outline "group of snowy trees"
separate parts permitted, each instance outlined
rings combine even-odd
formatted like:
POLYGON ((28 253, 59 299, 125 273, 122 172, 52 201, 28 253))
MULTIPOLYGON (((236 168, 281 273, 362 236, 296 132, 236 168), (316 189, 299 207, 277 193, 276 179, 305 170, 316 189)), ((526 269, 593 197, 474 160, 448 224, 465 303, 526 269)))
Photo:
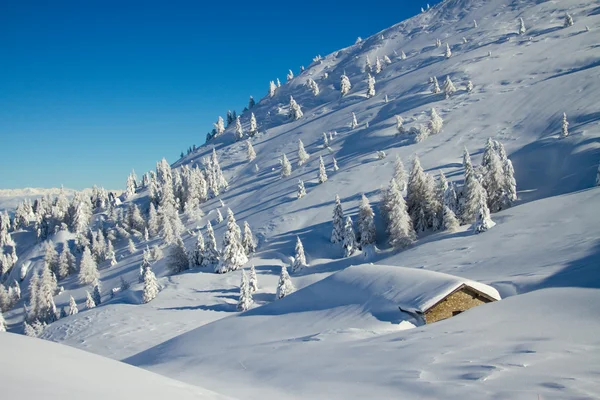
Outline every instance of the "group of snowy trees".
POLYGON ((345 258, 351 256, 358 250, 364 249, 366 246, 373 245, 376 241, 376 235, 374 213, 370 205, 368 198, 363 194, 359 203, 359 210, 357 222, 357 232, 355 233, 354 225, 350 216, 344 217, 343 210, 340 198, 336 194, 333 213, 333 227, 330 241, 333 243, 338 243, 342 245, 345 258))

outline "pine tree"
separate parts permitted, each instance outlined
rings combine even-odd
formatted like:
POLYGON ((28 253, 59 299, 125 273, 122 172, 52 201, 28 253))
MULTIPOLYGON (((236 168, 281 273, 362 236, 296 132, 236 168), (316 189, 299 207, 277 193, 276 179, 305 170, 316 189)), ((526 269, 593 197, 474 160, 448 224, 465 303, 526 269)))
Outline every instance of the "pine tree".
POLYGON ((204 258, 206 250, 205 242, 204 241, 204 237, 201 231, 197 231, 197 241, 196 246, 190 257, 190 263, 195 266, 202 266, 204 262, 204 258))
POLYGON ((568 128, 569 124, 566 113, 563 113, 562 125, 562 129, 561 136, 564 138, 568 136, 569 134, 568 128))
MULTIPOLYGON (((249 98, 248 109, 252 109, 255 105, 256 103, 253 97, 254 96, 250 96, 249 98)), ((235 120, 236 114, 236 113, 234 110, 233 114, 235 120)))
POLYGON ((229 208, 228 212, 227 231, 225 234, 223 241, 223 250, 219 265, 215 268, 215 272, 220 273, 224 273, 236 270, 243 266, 248 260, 241 239, 241 231, 235 219, 233 212, 229 208))
POLYGON ((206 266, 218 264, 220 257, 219 251, 218 251, 215 237, 213 228, 209 220, 206 226, 207 237, 206 250, 205 256, 203 260, 203 265, 206 266))
POLYGON ((289 111, 289 117, 294 120, 298 120, 303 117, 303 112, 302 114, 301 108, 297 103, 291 95, 290 97, 290 102, 289 106, 290 110, 289 111))
POLYGON ((294 75, 291 69, 290 69, 287 75, 287 81, 291 81, 294 77, 294 75))
POLYGON ((295 247, 295 255, 294 260, 292 266, 292 272, 295 272, 303 268, 308 266, 306 259, 303 245, 299 237, 297 235, 297 239, 295 247))
POLYGON ((433 180, 428 174, 426 174, 421 166, 419 158, 415 157, 409 178, 407 188, 407 205, 409 214, 414 224, 416 232, 422 232, 435 226, 436 211, 440 209, 436 199, 433 180))
POLYGON ((34 272, 30 280, 28 289, 29 293, 29 313, 25 315, 27 320, 34 320, 38 318, 39 309, 41 305, 39 299, 39 278, 38 274, 34 272))
POLYGON ((432 92, 433 94, 437 94, 441 92, 437 78, 437 77, 434 76, 433 79, 433 85, 432 92))
POLYGON ((374 72, 375 74, 379 74, 382 70, 382 65, 380 60, 378 56, 376 58, 375 68, 374 66, 374 72))
POLYGON ((54 272, 57 271, 58 263, 58 254, 54 247, 53 243, 49 241, 47 241, 45 247, 45 253, 44 260, 45 266, 54 272))
POLYGON ((357 224, 358 228, 361 249, 368 245, 374 244, 376 241, 376 229, 374 219, 374 213, 370 205, 368 198, 363 194, 359 206, 359 211, 357 224))
POLYGON ((310 156, 306 151, 303 144, 302 140, 299 139, 298 144, 298 166, 302 166, 303 165, 307 162, 310 157, 310 156))
POLYGON ((245 250, 247 255, 249 255, 255 252, 256 250, 256 244, 252 233, 249 225, 247 221, 244 221, 244 227, 243 234, 242 245, 245 250))
POLYGON ((281 83, 278 77, 276 80, 277 89, 278 88, 282 87, 281 86, 281 83))
POLYGON ((333 171, 338 171, 339 169, 339 165, 338 167, 337 161, 335 157, 333 157, 333 171))
POLYGON ((92 297, 96 306, 101 305, 101 298, 100 285, 97 281, 93 288, 92 297))
POLYGON ((222 117, 220 116, 219 116, 217 121, 218 122, 214 124, 214 127, 216 131, 216 136, 218 136, 222 134, 225 130, 224 121, 222 117))
POLYGON ((564 22, 564 26, 565 28, 573 26, 574 22, 572 16, 568 13, 566 13, 564 22))
POLYGON ((375 91, 375 78, 369 74, 368 75, 367 88, 367 92, 366 94, 367 98, 371 98, 375 96, 376 92, 375 91))
POLYGON ((314 96, 318 96, 319 92, 320 92, 319 89, 318 85, 312 78, 308 78, 306 85, 310 88, 314 96))
POLYGON ((277 87, 274 82, 275 81, 270 81, 269 88, 269 97, 274 97, 277 87))
POLYGON ((220 210, 221 209, 216 209, 216 219, 215 219, 217 224, 221 223, 224 219, 220 210))
POLYGON ((337 194, 335 198, 335 203, 333 213, 333 226, 331 238, 331 243, 339 243, 343 241, 344 235, 344 219, 342 205, 340 199, 337 194))
POLYGON ((438 38, 437 37, 435 44, 436 47, 439 48, 441 47, 442 43, 440 39, 438 38))
POLYGON ((240 288, 240 294, 237 306, 237 310, 241 312, 247 311, 251 306, 253 302, 251 290, 248 281, 246 274, 244 270, 242 270, 240 288))
POLYGON ((466 88, 468 93, 471 93, 473 91, 474 87, 472 81, 468 81, 467 84, 466 88))
POLYGON ((176 241, 176 245, 171 249, 167 263, 167 267, 172 274, 177 274, 189 269, 189 260, 185 245, 181 237, 177 237, 176 241))
POLYGON ((319 161, 319 167, 318 182, 321 184, 327 181, 328 178, 327 175, 324 163, 322 156, 320 156, 319 161))
POLYGON ((364 72, 368 74, 372 73, 373 72, 372 67, 372 65, 369 57, 368 55, 366 56, 364 72))
POLYGON ((344 257, 349 257, 354 254, 356 250, 357 244, 354 230, 352 221, 349 215, 346 219, 344 227, 343 245, 344 253, 344 257))
POLYGON ((503 209, 505 204, 505 180, 503 164, 495 150, 492 150, 489 155, 489 158, 483 167, 484 171, 484 175, 482 180, 482 184, 487 194, 488 209, 489 208, 491 212, 497 212, 503 209))
POLYGON ((79 268, 79 284, 90 285, 96 282, 99 278, 99 274, 96 262, 93 258, 91 252, 87 246, 83 252, 79 268))
POLYGON ((249 134, 250 136, 254 136, 257 132, 258 134, 258 128, 256 119, 254 113, 251 113, 250 122, 249 134))
POLYGON ((385 63, 386 64, 390 65, 392 62, 390 58, 386 55, 384 55, 383 59, 385 63))
POLYGON ((58 279, 63 279, 65 278, 74 271, 74 258, 69 249, 68 245, 65 243, 60 254, 58 258, 58 266, 57 271, 58 279))
POLYGON ((247 158, 249 162, 253 161, 256 157, 256 153, 249 139, 246 141, 247 147, 247 158))
POLYGON ((405 128, 404 130, 403 123, 404 121, 402 117, 398 115, 396 115, 396 129, 398 134, 402 134, 405 133, 405 128))
POLYGON ((7 325, 5 320, 3 316, 1 310, 0 312, 0 332, 6 332, 7 330, 7 325))
POLYGON ((69 307, 68 314, 69 316, 77 314, 79 311, 78 312, 78 307, 74 298, 72 297, 74 296, 70 296, 69 303, 69 307))
POLYGON ((298 199, 303 198, 306 194, 304 183, 302 180, 299 180, 298 183, 297 195, 298 199))
POLYGON ((159 229, 159 221, 155 206, 151 201, 149 208, 148 219, 148 227, 149 233, 151 237, 155 237, 158 233, 159 229))
POLYGON ((144 284, 142 298, 143 303, 147 303, 154 299, 160 291, 160 287, 157 279, 151 268, 146 268, 143 279, 144 284))
POLYGON ((291 175, 292 169, 291 163, 289 161, 284 152, 280 161, 281 165, 281 177, 286 177, 290 175, 291 175))
POLYGON ((475 196, 478 200, 477 207, 476 219, 474 224, 473 224, 472 228, 475 233, 479 233, 484 232, 493 227, 496 224, 491 219, 489 210, 487 204, 487 198, 485 190, 477 180, 474 181, 476 182, 475 189, 475 196))
POLYGON ((444 84, 444 90, 446 97, 447 98, 448 98, 453 95, 456 91, 456 89, 454 85, 449 76, 446 76, 446 78, 444 84))
MULTIPOLYGON (((514 171, 513 166, 511 160, 505 159, 503 166, 503 195, 502 208, 504 209, 508 208, 512 206, 513 202, 517 200, 517 194, 516 181, 514 177, 514 171)), ((600 166, 599 169, 600 172, 600 166)))
POLYGON ((400 191, 402 192, 406 189, 407 181, 407 177, 405 168, 403 163, 399 155, 397 155, 395 161, 393 178, 396 182, 400 191))
POLYGON ((401 60, 405 60, 407 57, 404 51, 401 51, 401 55, 400 56, 401 60))
POLYGON ((444 55, 446 59, 449 59, 452 55, 452 53, 449 45, 447 42, 446 47, 445 53, 444 55))
POLYGON ((136 182, 135 173, 133 170, 132 173, 128 176, 126 184, 126 198, 129 198, 135 195, 137 185, 136 182))
POLYGON ((87 290, 86 292, 86 301, 85 306, 86 304, 86 309, 91 309, 96 307, 96 305, 91 295, 87 290))
POLYGON ((258 289, 258 283, 256 271, 254 265, 251 265, 250 269, 249 278, 249 288, 251 293, 255 293, 258 289))
POLYGON ((344 74, 343 74, 340 79, 340 90, 341 96, 345 96, 351 89, 351 84, 349 78, 344 74))
POLYGON ((237 140, 241 140, 243 138, 244 134, 240 119, 240 115, 239 117, 238 115, 235 121, 235 130, 236 138, 237 140))
POLYGON ((407 247, 416 240, 416 236, 411 219, 408 213, 407 207, 401 192, 395 180, 392 180, 390 186, 388 197, 388 211, 386 212, 387 222, 387 230, 389 237, 389 242, 394 248, 398 249, 407 247))
POLYGON ((526 29, 525 24, 523 18, 519 18, 519 29, 518 31, 519 35, 524 35, 526 33, 526 29))
POLYGON ((130 238, 128 242, 128 250, 130 254, 132 254, 136 252, 137 250, 135 245, 132 239, 130 238))
POLYGON ((358 126, 358 124, 356 116, 354 112, 352 112, 352 116, 351 125, 350 124, 351 129, 356 129, 358 126))
POLYGON ((432 134, 437 134, 441 132, 443 125, 443 120, 438 114, 435 108, 431 108, 429 126, 429 130, 430 130, 432 134))
POLYGON ((324 131, 323 134, 323 147, 325 148, 329 147, 329 140, 326 133, 324 131))
POLYGON ((276 299, 281 299, 286 296, 294 292, 295 290, 290 277, 288 273, 285 265, 283 265, 281 271, 276 293, 276 299))

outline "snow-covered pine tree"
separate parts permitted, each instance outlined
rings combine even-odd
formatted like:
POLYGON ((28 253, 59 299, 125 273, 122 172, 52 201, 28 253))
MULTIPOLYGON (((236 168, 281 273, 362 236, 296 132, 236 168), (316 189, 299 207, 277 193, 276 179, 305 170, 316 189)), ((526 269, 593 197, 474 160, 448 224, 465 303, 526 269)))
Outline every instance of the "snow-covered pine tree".
MULTIPOLYGON (((483 167, 484 171, 482 182, 481 182, 487 194, 488 209, 492 212, 497 212, 503 209, 505 204, 505 181, 503 164, 495 150, 492 150, 489 154, 489 158, 483 167)), ((484 159, 487 154, 484 152, 484 159)))
POLYGON ((255 240, 252 233, 249 225, 247 221, 244 221, 244 227, 243 234, 242 245, 245 250, 247 255, 249 255, 255 252, 256 250, 256 245, 255 240))
POLYGON ((358 126, 358 124, 356 116, 354 112, 352 112, 352 116, 351 125, 350 124, 351 129, 356 129, 358 126))
POLYGON ((360 243, 360 247, 364 249, 365 246, 373 244, 376 242, 376 231, 374 219, 374 213, 370 205, 368 198, 363 194, 360 201, 359 206, 359 211, 357 223, 358 227, 358 231, 360 243))
POLYGON ((218 264, 220 257, 219 250, 218 252, 214 231, 209 220, 206 225, 207 240, 206 245, 206 249, 205 256, 203 260, 203 265, 206 266, 214 265, 218 264))
POLYGON ((251 306, 253 302, 252 294, 246 274, 244 270, 242 270, 240 288, 240 293, 238 302, 237 306, 237 310, 241 312, 247 311, 251 306))
POLYGON ((276 299, 281 299, 286 296, 294 292, 295 290, 290 277, 288 273, 285 265, 283 265, 281 271, 276 293, 276 299))
POLYGON ((327 176, 326 170, 322 156, 320 156, 319 161, 319 167, 318 182, 321 184, 327 181, 328 177, 327 176))
POLYGON ((206 248, 203 235, 201 231, 197 231, 197 239, 196 246, 190 256, 190 263, 194 266, 202 266, 203 264, 206 248))
POLYGON ((472 81, 468 81, 467 84, 466 89, 468 93, 471 93, 473 91, 474 87, 472 81))
POLYGON ((440 48, 442 45, 442 43, 440 39, 438 38, 436 38, 435 46, 438 48, 440 48))
POLYGON ((562 125, 561 136, 564 138, 568 136, 569 134, 568 125, 569 127, 569 122, 568 122, 566 113, 563 113, 562 125))
POLYGON ((341 96, 345 96, 350 91, 352 86, 351 85, 349 78, 344 74, 343 73, 340 79, 340 90, 341 96))
POLYGON ((286 177, 290 175, 291 175, 292 169, 291 163, 289 161, 284 152, 280 161, 281 165, 281 177, 286 177))
POLYGON ((280 78, 276 78, 276 84, 279 89, 281 87, 281 83, 279 79, 280 78))
POLYGON ((86 292, 86 301, 85 306, 86 304, 86 309, 91 309, 96 307, 96 305, 92 296, 87 290, 86 292))
POLYGON ((441 132, 443 125, 443 119, 440 117, 435 108, 431 108, 430 114, 429 129, 430 130, 432 134, 437 134, 441 132))
POLYGON ((93 288, 92 297, 96 306, 101 305, 102 302, 101 299, 100 283, 97 281, 94 286, 93 288))
POLYGON ((214 124, 214 127, 216 131, 216 136, 217 136, 221 135, 224 131, 225 129, 223 117, 219 116, 217 121, 218 122, 214 124))
POLYGON ((390 58, 388 57, 390 56, 384 55, 383 59, 385 63, 385 64, 390 65, 392 62, 390 58))
POLYGON ((149 206, 148 219, 148 229, 150 237, 154 237, 158 234, 159 230, 159 219, 154 204, 151 202, 149 206))
POLYGON ((256 271, 254 265, 251 265, 249 275, 249 283, 248 281, 250 291, 251 293, 255 293, 258 289, 258 283, 256 271))
POLYGON ((247 147, 247 157, 248 161, 253 161, 256 157, 256 153, 249 139, 246 141, 247 147))
POLYGON ((390 245, 397 249, 405 248, 411 244, 416 240, 416 236, 410 216, 403 196, 395 180, 392 180, 387 195, 387 210, 386 214, 388 238, 390 245))
POLYGON ((401 51, 401 55, 400 56, 401 60, 406 60, 407 57, 404 51, 401 51))
POLYGON ((376 58, 375 68, 374 66, 374 72, 375 74, 379 74, 382 70, 382 65, 380 60, 378 56, 376 58))
POLYGON ((45 266, 54 272, 58 270, 58 254, 54 246, 53 242, 49 241, 45 245, 45 249, 44 262, 45 266))
POLYGON ((57 273, 58 279, 63 279, 72 273, 73 273, 75 268, 74 263, 74 256, 70 252, 68 245, 65 243, 58 258, 58 264, 57 273))
POLYGON ((335 157, 333 157, 333 171, 338 171, 339 169, 339 165, 338 167, 337 161, 335 157))
POLYGON ((414 224, 416 232, 423 232, 429 228, 433 228, 436 217, 436 211, 440 209, 435 194, 434 184, 432 178, 426 174, 421 166, 419 158, 415 156, 408 182, 407 189, 407 206, 409 214, 414 224))
POLYGON ((147 303, 154 299, 160 291, 160 287, 157 279, 151 268, 146 268, 143 279, 144 284, 142 298, 143 303, 147 303))
POLYGON ((79 268, 79 283, 86 285, 91 285, 99 279, 99 274, 96 262, 92 256, 90 249, 86 247, 83 252, 79 268))
POLYGON ((518 31, 519 35, 524 35, 526 33, 526 29, 525 24, 523 18, 519 18, 519 29, 518 31))
POLYGON ((289 111, 289 117, 294 120, 298 120, 303 117, 303 112, 302 114, 301 108, 297 103, 292 96, 290 96, 289 111))
POLYGON ((491 228, 495 225, 490 216, 490 212, 487 203, 487 198, 485 190, 479 181, 475 180, 475 196, 478 200, 476 216, 476 219, 472 227, 472 228, 475 233, 479 233, 484 232, 491 228))
POLYGON ((215 219, 217 224, 221 223, 224 219, 220 210, 221 209, 216 209, 216 219, 215 219))
POLYGON ((459 228, 460 224, 455 214, 449 207, 445 206, 443 208, 443 221, 442 226, 444 230, 452 232, 456 231, 459 228))
POLYGON ((240 115, 239 117, 238 115, 235 121, 235 130, 236 138, 237 140, 241 140, 243 138, 244 134, 240 119, 240 115))
POLYGON ((401 134, 405 133, 405 130, 403 124, 404 120, 403 119, 400 115, 397 115, 395 116, 396 120, 396 126, 397 134, 401 134))
POLYGON ((369 74, 368 73, 367 86, 367 92, 366 94, 367 98, 371 98, 375 96, 376 92, 375 91, 375 78, 369 74))
POLYGON ((233 212, 229 208, 228 212, 227 229, 223 241, 223 249, 221 258, 219 264, 215 269, 215 273, 224 273, 236 270, 243 266, 248 260, 246 253, 242 244, 241 231, 235 219, 233 212))
POLYGON ((564 22, 564 26, 565 28, 573 26, 574 22, 572 16, 568 13, 566 13, 564 22))
POLYGON ((407 177, 405 168, 403 162, 398 154, 395 159, 394 167, 394 171, 393 178, 396 182, 400 191, 402 192, 406 189, 407 181, 407 177))
POLYGON ((131 255, 137 251, 135 244, 131 238, 130 238, 128 242, 128 250, 131 255))
POLYGON ((343 245, 344 253, 344 257, 349 257, 354 254, 357 248, 357 243, 352 221, 351 217, 347 215, 344 227, 343 245))
POLYGON ((69 306, 68 313, 69 316, 77 314, 79 311, 78 312, 78 307, 74 298, 72 297, 74 296, 70 296, 69 302, 69 306))
POLYGON ((249 136, 254 136, 257 132, 258 134, 258 128, 256 118, 254 114, 255 113, 251 113, 250 122, 249 132, 249 136))
POLYGON ((135 195, 137 184, 136 182, 135 171, 131 171, 133 172, 128 176, 126 184, 126 198, 129 198, 135 195))
POLYGON ((189 258, 182 238, 179 235, 176 239, 176 244, 171 250, 168 257, 167 266, 169 270, 172 274, 177 274, 189 269, 189 258))
POLYGON ((368 55, 366 56, 365 67, 364 72, 368 74, 372 73, 372 65, 369 57, 368 55))
POLYGON ((446 45, 446 49, 444 55, 446 59, 449 59, 452 55, 451 49, 448 43, 446 45))
POLYGON ((446 78, 444 82, 444 91, 446 98, 448 98, 453 95, 456 91, 456 88, 453 83, 449 76, 446 76, 446 78))
POLYGON ((312 92, 314 96, 318 96, 319 92, 320 92, 319 89, 318 85, 313 79, 309 77, 306 84, 310 89, 312 92))
MULTIPOLYGON (((512 163, 510 159, 506 159, 503 164, 503 187, 502 208, 504 209, 508 208, 512 206, 513 202, 517 200, 517 194, 516 181, 514 175, 514 171, 512 163)), ((599 169, 600 172, 600 166, 599 169)))
POLYGON ((299 237, 297 235, 297 239, 295 247, 295 255, 294 260, 292 266, 292 272, 295 272, 299 270, 308 266, 306 259, 303 245, 299 237))
POLYGON ((294 75, 291 69, 290 69, 287 75, 287 81, 291 81, 294 77, 294 75))
POLYGON ((7 330, 7 325, 5 320, 3 316, 1 310, 0 312, 0 332, 6 332, 7 330))
POLYGON ((434 76, 432 80, 433 80, 433 85, 432 90, 431 90, 433 94, 437 94, 441 92, 438 81, 436 76, 434 76))
POLYGON ((274 82, 275 81, 270 81, 269 88, 269 97, 274 97, 277 87, 274 82))
POLYGON ((301 166, 307 162, 310 156, 306 151, 303 144, 302 140, 299 139, 298 144, 298 166, 301 166))
POLYGON ((325 148, 329 147, 330 144, 326 132, 323 132, 323 147, 325 148))
POLYGON ((332 218, 333 226, 331 240, 332 243, 339 243, 343 241, 344 235, 344 219, 342 205, 340 200, 339 195, 336 195, 333 213, 333 220, 332 218))
POLYGON ((303 198, 306 194, 306 190, 304 184, 305 183, 301 180, 298 181, 297 197, 298 199, 303 198))

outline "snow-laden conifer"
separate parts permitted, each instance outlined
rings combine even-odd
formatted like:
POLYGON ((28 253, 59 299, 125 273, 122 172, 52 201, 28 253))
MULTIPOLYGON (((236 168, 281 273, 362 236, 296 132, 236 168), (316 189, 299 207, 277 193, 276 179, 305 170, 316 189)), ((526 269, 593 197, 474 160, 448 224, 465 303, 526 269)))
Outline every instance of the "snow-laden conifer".
POLYGON ((526 29, 525 24, 523 18, 519 18, 519 29, 518 31, 519 35, 524 35, 526 33, 526 29))
POLYGON ((440 39, 438 38, 436 38, 435 46, 438 48, 440 48, 442 45, 442 43, 440 39))
POLYGON ((218 264, 220 256, 217 246, 214 231, 209 220, 206 226, 206 232, 207 236, 205 256, 203 260, 203 265, 206 266, 214 265, 218 264))
POLYGON ((99 279, 99 274, 96 262, 92 256, 91 252, 87 246, 83 252, 79 268, 79 280, 80 284, 91 285, 99 279))
POLYGON ((374 244, 376 240, 376 231, 374 219, 374 213, 370 205, 368 198, 363 194, 360 201, 359 206, 359 211, 357 223, 358 227, 358 231, 360 242, 361 249, 368 245, 374 244))
POLYGON ((305 183, 301 180, 298 181, 297 192, 297 197, 298 199, 303 198, 306 194, 306 190, 304 184, 305 183))
POLYGON ((335 157, 333 157, 333 171, 338 171, 339 169, 339 165, 338 167, 337 161, 335 157))
POLYGON ((308 266, 306 259, 303 245, 299 237, 297 235, 297 239, 295 247, 295 253, 294 260, 292 266, 292 272, 295 272, 299 270, 308 266))
POLYGON ((256 243, 252 233, 249 225, 247 221, 244 221, 244 227, 243 234, 242 245, 245 250, 247 255, 249 255, 255 252, 256 250, 256 243))
POLYGON ((401 60, 405 60, 407 57, 404 51, 401 51, 401 55, 400 56, 401 60))
POLYGON ((437 134, 441 132, 443 125, 443 119, 440 117, 435 108, 431 108, 430 114, 429 129, 430 130, 432 134, 437 134))
POLYGON ((298 144, 298 165, 301 166, 305 164, 311 156, 306 152, 302 140, 299 139, 298 144))
POLYGON ((248 161, 253 161, 256 157, 256 153, 249 139, 246 141, 247 147, 247 157, 248 161))
POLYGON ((302 114, 301 108, 297 103, 291 95, 290 97, 290 102, 289 106, 290 110, 289 111, 289 117, 294 120, 298 120, 303 117, 303 112, 302 114))
POLYGON ((372 65, 369 57, 368 55, 366 56, 364 72, 368 74, 372 73, 372 65))
POLYGON ((564 138, 568 136, 569 134, 569 129, 568 131, 569 124, 566 113, 563 113, 562 124, 561 132, 561 136, 564 138))
POLYGON ((444 82, 444 91, 446 98, 448 98, 453 95, 456 91, 456 88, 453 83, 449 76, 446 76, 446 78, 444 82))
POLYGON ((291 163, 289 161, 284 152, 280 161, 281 165, 281 177, 286 177, 290 175, 291 175, 292 169, 291 163))
POLYGON ((291 81, 294 77, 294 75, 291 69, 288 72, 287 77, 287 81, 291 81))
POLYGON ((206 252, 206 248, 203 235, 201 231, 197 231, 197 238, 196 245, 194 249, 190 255, 190 263, 194 266, 202 266, 204 263, 204 257, 206 252))
POLYGON ((390 56, 384 55, 383 59, 385 63, 386 64, 388 65, 392 63, 391 59, 388 57, 390 56))
POLYGON ((240 115, 239 117, 238 115, 235 121, 235 130, 236 138, 237 140, 241 140, 243 138, 244 134, 240 119, 240 115))
POLYGON ((217 121, 214 125, 215 130, 216 132, 216 136, 217 136, 221 135, 224 131, 225 129, 223 117, 219 116, 217 121))
POLYGON ((436 212, 440 208, 435 194, 434 183, 431 177, 425 173, 420 163, 419 158, 415 156, 409 178, 407 188, 407 206, 409 214, 414 224, 416 232, 423 232, 428 229, 435 227, 436 212))
POLYGON ((344 253, 344 257, 349 257, 355 253, 357 246, 356 238, 351 217, 347 216, 345 221, 344 228, 343 245, 344 253))
POLYGON ((471 93, 473 91, 474 87, 472 81, 468 81, 467 84, 466 89, 468 93, 471 93))
POLYGON ((369 74, 368 73, 367 88, 367 92, 366 94, 367 98, 371 98, 375 96, 376 92, 375 91, 375 78, 369 74))
POLYGON ((236 270, 243 266, 248 260, 247 256, 242 243, 241 231, 235 219, 233 212, 229 208, 228 212, 227 229, 223 241, 223 246, 222 255, 219 264, 215 269, 215 272, 220 273, 224 273, 236 270))
POLYGON ((336 195, 333 213, 333 217, 332 221, 333 225, 331 240, 332 243, 339 243, 343 241, 344 233, 344 219, 342 205, 340 200, 339 195, 336 195))
POLYGON ((74 298, 72 297, 74 296, 70 296, 69 302, 69 306, 68 313, 69 316, 77 314, 79 312, 78 307, 74 298))
POLYGON ((320 93, 318 85, 313 79, 309 77, 307 81, 306 86, 311 90, 313 95, 318 97, 319 91, 320 93))
POLYGON ((189 257, 185 247, 185 245, 181 237, 178 236, 175 241, 175 245, 171 248, 167 262, 167 266, 169 270, 172 274, 177 274, 189 269, 189 257))
POLYGON ((564 26, 565 28, 573 26, 574 22, 572 16, 568 13, 566 13, 564 22, 564 26))
POLYGON ((458 229, 460 224, 455 214, 449 207, 445 206, 444 205, 443 210, 442 228, 447 231, 453 232, 457 230, 458 229))
POLYGON ((57 273, 58 279, 63 279, 75 271, 75 259, 70 250, 67 244, 64 244, 61 252, 58 258, 58 264, 57 273))
POLYGON ((158 233, 160 228, 158 215, 156 211, 156 209, 153 203, 151 202, 149 207, 148 220, 148 228, 149 234, 151 237, 155 237, 158 233))
POLYGON ((329 139, 326 132, 323 132, 323 147, 325 148, 329 147, 330 144, 329 139))
POLYGON ((101 305, 102 301, 101 298, 100 283, 97 281, 93 287, 92 296, 93 299, 96 306, 101 305))
POLYGON ((86 309, 91 309, 96 307, 96 305, 91 294, 90 295, 89 291, 86 291, 86 301, 85 303, 86 309))
POLYGON ((374 72, 375 74, 379 74, 382 70, 383 67, 381 61, 377 55, 374 68, 374 72))
POLYGON ((269 88, 269 97, 274 97, 277 87, 274 82, 275 81, 270 81, 269 88))
POLYGON ((356 129, 358 126, 358 124, 356 116, 354 112, 352 112, 352 116, 351 125, 350 124, 351 129, 356 129))
POLYGON ((251 113, 250 122, 249 132, 249 136, 253 136, 258 132, 258 128, 256 119, 254 113, 251 113))
POLYGON ((216 209, 216 219, 215 219, 217 224, 221 223, 224 219, 220 210, 221 209, 216 209))
POLYGON ((322 183, 326 182, 328 178, 327 175, 326 170, 322 156, 320 156, 319 161, 319 167, 318 182, 322 184, 322 183))
POLYGON ((251 306, 253 302, 252 293, 246 274, 244 270, 242 270, 240 288, 240 293, 238 302, 237 306, 237 310, 243 312, 248 310, 251 306))
POLYGON ((487 203, 487 198, 485 190, 477 180, 475 180, 475 195, 478 200, 477 207, 476 218, 472 228, 475 233, 479 233, 484 232, 491 228, 495 225, 490 216, 490 212, 487 203))
POLYGON ((504 167, 498 155, 495 150, 492 150, 489 155, 489 159, 484 166, 484 174, 482 180, 482 184, 487 194, 487 204, 491 212, 497 212, 503 209, 505 205, 505 184, 504 167))
POLYGON ((416 236, 410 216, 409 216, 404 198, 395 180, 392 180, 388 194, 388 203, 386 215, 387 223, 388 240, 391 246, 397 249, 405 248, 411 244, 416 240, 416 236))
POLYGON ((343 74, 340 79, 340 90, 341 96, 345 96, 350 91, 352 86, 351 85, 349 78, 344 74, 343 74))
POLYGON ((396 129, 398 134, 402 134, 405 133, 405 130, 403 125, 404 121, 402 117, 399 115, 397 115, 395 116, 396 120, 396 129))
POLYGON ((3 316, 1 310, 0 312, 0 332, 6 332, 7 330, 7 325, 5 320, 3 316))
POLYGON ((446 59, 449 59, 452 55, 451 49, 448 43, 446 45, 446 49, 444 55, 446 59))
POLYGON ((282 267, 280 276, 276 292, 276 299, 280 299, 294 292, 295 290, 290 277, 288 273, 285 264, 282 267))
POLYGON ((258 289, 258 281, 256 271, 254 265, 251 265, 249 273, 249 283, 248 281, 250 291, 251 293, 255 293, 258 289))
POLYGON ((160 291, 160 287, 157 279, 151 268, 146 268, 143 279, 144 284, 142 298, 143 303, 147 303, 154 299, 160 291))
POLYGON ((432 90, 431 90, 433 94, 437 94, 441 92, 438 81, 436 76, 434 76, 433 78, 432 76, 433 85, 432 90))
POLYGON ((130 238, 128 242, 128 250, 130 254, 136 253, 137 249, 135 245, 135 244, 131 238, 130 238))
POLYGON ((395 159, 394 167, 394 171, 393 178, 396 182, 400 191, 403 192, 406 188, 407 180, 407 176, 405 168, 403 162, 398 154, 395 159))
POLYGON ((514 171, 512 163, 510 159, 506 159, 503 164, 503 173, 504 177, 503 182, 503 209, 508 208, 512 206, 513 202, 517 200, 517 194, 516 181, 514 175, 514 171))

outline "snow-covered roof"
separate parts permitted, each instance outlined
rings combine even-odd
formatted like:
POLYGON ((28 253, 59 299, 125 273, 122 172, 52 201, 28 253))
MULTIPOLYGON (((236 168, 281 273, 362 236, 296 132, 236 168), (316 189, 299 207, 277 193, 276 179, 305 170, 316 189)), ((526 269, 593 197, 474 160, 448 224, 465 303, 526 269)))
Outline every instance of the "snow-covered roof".
POLYGON ((464 285, 473 289, 495 300, 500 300, 501 297, 497 290, 490 286, 479 282, 443 273, 416 268, 410 268, 369 264, 349 267, 345 270, 335 274, 335 279, 356 285, 364 286, 374 293, 398 305, 402 310, 412 312, 425 312, 444 298, 464 285))

